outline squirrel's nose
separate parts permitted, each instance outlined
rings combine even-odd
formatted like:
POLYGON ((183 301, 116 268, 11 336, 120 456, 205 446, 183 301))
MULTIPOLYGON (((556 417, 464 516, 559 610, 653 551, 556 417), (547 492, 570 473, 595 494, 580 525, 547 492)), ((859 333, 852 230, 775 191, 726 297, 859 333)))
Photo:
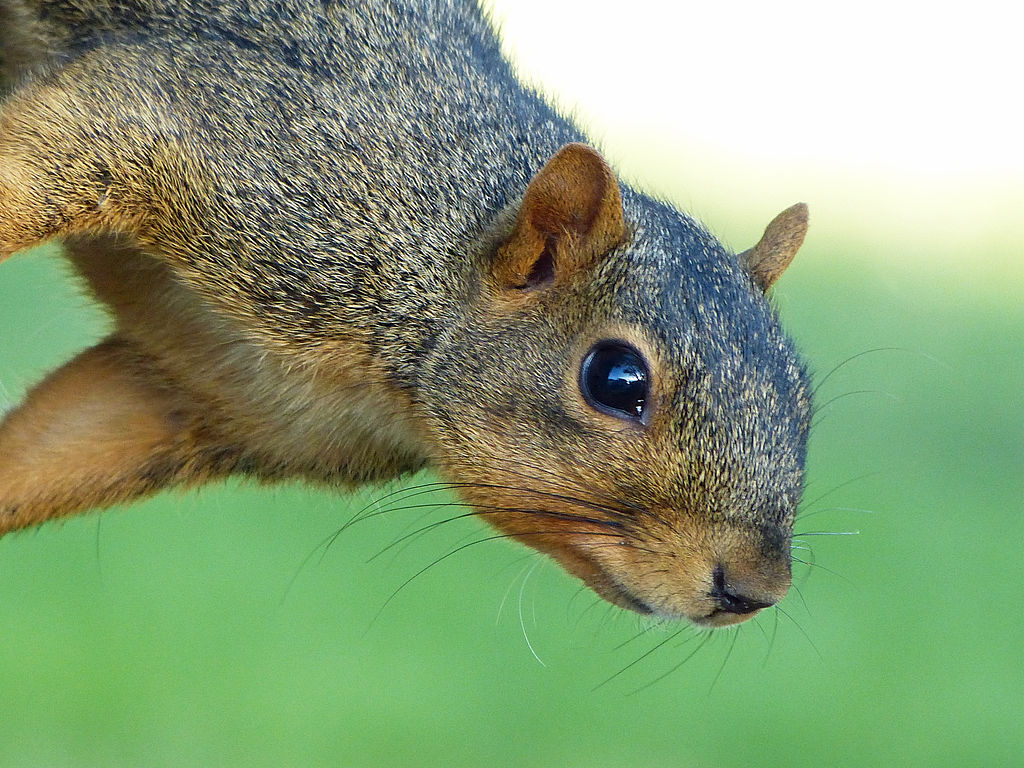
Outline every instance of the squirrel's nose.
POLYGON ((747 615, 775 604, 779 598, 763 594, 754 595, 740 583, 728 578, 725 569, 722 565, 718 565, 714 568, 711 595, 720 611, 740 615, 747 615))

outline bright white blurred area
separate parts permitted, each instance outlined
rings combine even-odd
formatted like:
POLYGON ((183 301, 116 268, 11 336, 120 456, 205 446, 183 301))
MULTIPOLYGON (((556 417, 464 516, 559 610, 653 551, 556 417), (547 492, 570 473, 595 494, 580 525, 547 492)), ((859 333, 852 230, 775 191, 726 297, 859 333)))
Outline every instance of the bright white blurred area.
POLYGON ((732 203, 740 215, 757 210, 763 216, 803 198, 812 205, 812 220, 837 234, 888 231, 907 241, 963 241, 1022 234, 1020 213, 1024 204, 1024 5, 1008 2, 935 3, 868 0, 860 3, 800 2, 670 2, 651 0, 611 3, 576 0, 493 0, 494 12, 523 73, 577 112, 628 176, 700 213, 732 203))

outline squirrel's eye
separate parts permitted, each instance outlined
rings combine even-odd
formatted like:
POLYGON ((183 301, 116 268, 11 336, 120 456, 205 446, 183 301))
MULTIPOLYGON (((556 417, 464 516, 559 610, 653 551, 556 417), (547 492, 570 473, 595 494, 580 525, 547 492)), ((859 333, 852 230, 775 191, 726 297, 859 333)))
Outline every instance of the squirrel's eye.
POLYGON ((585 356, 580 373, 580 389, 586 401, 597 410, 616 416, 641 419, 649 395, 648 370, 646 362, 634 349, 620 342, 600 342, 585 356))

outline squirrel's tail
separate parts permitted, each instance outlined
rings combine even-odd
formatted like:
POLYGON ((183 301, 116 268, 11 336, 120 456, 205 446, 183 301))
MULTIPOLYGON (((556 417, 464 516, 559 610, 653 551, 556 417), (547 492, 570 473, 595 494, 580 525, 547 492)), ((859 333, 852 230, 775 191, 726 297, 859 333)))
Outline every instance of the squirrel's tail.
POLYGON ((51 46, 40 12, 42 3, 38 0, 0 0, 0 94, 4 93, 16 84, 21 77, 43 59, 51 46))

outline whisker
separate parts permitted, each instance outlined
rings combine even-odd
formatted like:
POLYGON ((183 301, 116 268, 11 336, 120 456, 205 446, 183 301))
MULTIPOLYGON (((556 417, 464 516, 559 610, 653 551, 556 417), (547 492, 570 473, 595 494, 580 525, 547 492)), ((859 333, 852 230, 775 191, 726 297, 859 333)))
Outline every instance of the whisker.
POLYGON ((639 688, 632 691, 629 695, 636 695, 656 684, 671 675, 693 658, 709 641, 712 636, 712 632, 708 631, 704 633, 704 638, 691 653, 686 656, 666 672, 639 688))
POLYGON ((848 579, 839 573, 815 562, 810 561, 806 561, 792 555, 791 556, 791 560, 811 568, 815 568, 822 571, 830 574, 850 584, 849 579, 848 579))
MULTIPOLYGON (((381 508, 369 514, 368 510, 380 505, 384 500, 408 493, 404 498, 411 498, 438 490, 446 489, 447 484, 442 482, 434 482, 408 488, 402 488, 391 492, 382 497, 377 497, 354 514, 350 519, 318 545, 311 554, 310 557, 319 549, 323 547, 320 562, 326 557, 328 551, 339 537, 351 527, 361 522, 387 513, 389 509, 381 508)), ((311 558, 307 558, 303 565, 311 558)))
MULTIPOLYGON (((567 622, 571 620, 571 613, 574 605, 580 598, 580 596, 590 591, 585 584, 580 583, 569 600, 566 603, 566 614, 565 618, 567 622)), ((593 601, 584 608, 576 619, 576 627, 578 628, 587 612, 591 610, 595 604, 593 601)))
MULTIPOLYGON (((447 491, 450 487, 449 483, 437 482, 399 490, 375 499, 364 507, 358 512, 337 531, 339 535, 355 525, 372 518, 389 514, 394 508, 392 504, 405 501, 439 491, 447 491), (386 505, 383 503, 389 499, 393 500, 386 505), (377 507, 376 511, 370 512, 373 507, 377 507)), ((438 502, 433 506, 440 506, 450 502, 438 502)))
POLYGON ((321 548, 325 550, 320 557, 321 564, 326 554, 326 550, 330 545, 336 539, 340 532, 334 532, 319 543, 306 555, 300 563, 283 592, 279 602, 279 607, 283 607, 288 597, 302 573, 321 548))
POLYGON ((603 605, 603 613, 598 630, 605 630, 611 622, 613 617, 621 615, 622 611, 620 608, 602 599, 594 593, 594 603, 603 605))
POLYGON ((614 653, 618 651, 650 633, 652 626, 645 626, 640 632, 621 642, 612 649, 614 653))
MULTIPOLYGON (((547 467, 525 460, 517 458, 514 462, 510 460, 499 460, 499 465, 507 472, 534 481, 538 480, 538 474, 548 478, 548 484, 555 489, 571 493, 578 493, 584 489, 590 503, 600 507, 602 511, 623 516, 622 508, 628 509, 629 513, 646 515, 658 518, 651 511, 622 498, 596 493, 581 478, 572 483, 563 472, 556 472, 547 467), (524 467, 533 471, 532 476, 521 471, 524 467)), ((459 429, 459 434, 468 441, 472 441, 472 436, 459 429)))
MULTIPOLYGON (((526 538, 533 536, 568 535, 575 533, 593 534, 589 531, 574 532, 570 531, 540 531, 519 532, 514 535, 502 533, 484 537, 456 547, 433 561, 419 570, 407 579, 385 600, 369 625, 367 631, 373 626, 390 603, 411 583, 425 573, 451 557, 471 547, 491 541, 512 539, 511 540, 526 538)), ((601 545, 589 544, 590 548, 597 548, 601 545)), ((614 546, 621 546, 617 542, 614 546)))
MULTIPOLYGON (((517 461, 515 467, 523 466, 557 479, 560 483, 556 486, 568 491, 578 490, 578 487, 566 483, 564 476, 549 469, 523 461, 517 461)), ((650 511, 625 499, 599 494, 595 498, 604 499, 611 505, 620 506, 638 514, 651 515, 650 511)), ((505 471, 533 480, 537 478, 511 468, 505 471)), ((601 506, 611 512, 615 507, 601 506)), ((593 491, 588 489, 588 493, 593 495, 593 491)), ((510 467, 511 462, 507 462, 510 467)))
POLYGON ((758 628, 763 638, 767 643, 768 639, 768 635, 761 622, 764 615, 763 613, 759 613, 753 617, 750 622, 751 623, 758 628))
MULTIPOLYGON (((563 520, 571 522, 602 525, 608 527, 618 527, 612 523, 574 516, 564 513, 557 513, 541 510, 505 507, 498 507, 482 508, 463 503, 453 503, 448 506, 457 506, 470 507, 472 511, 450 517, 430 523, 418 529, 403 535, 393 541, 366 561, 371 562, 403 542, 421 535, 449 523, 464 519, 502 513, 519 513, 533 515, 543 518, 563 520)), ((585 534, 597 536, 608 536, 621 537, 622 534, 608 531, 566 531, 565 534, 585 534)), ((526 535, 535 535, 532 531, 526 535)))
MULTIPOLYGON (((450 483, 436 482, 423 484, 411 489, 399 489, 376 499, 365 506, 340 528, 322 542, 313 552, 322 549, 321 562, 335 542, 344 532, 356 524, 376 517, 403 509, 422 508, 431 509, 443 506, 463 506, 470 507, 482 512, 482 508, 463 502, 441 502, 421 505, 381 506, 382 502, 388 499, 399 501, 405 501, 440 490, 466 488, 480 488, 528 493, 603 512, 625 516, 620 512, 593 504, 585 500, 540 490, 495 484, 471 483, 450 483), (375 505, 381 507, 375 511, 369 512, 375 505)), ((548 516, 607 527, 621 526, 623 523, 564 513, 544 512, 548 516)), ((539 513, 539 510, 523 510, 518 511, 539 513)), ((305 567, 309 558, 299 568, 305 567)), ((509 507, 508 511, 516 511, 509 507)))
MULTIPOLYGON (((769 646, 769 656, 774 647, 777 636, 779 625, 779 615, 777 611, 773 611, 774 618, 771 639, 769 646)), ((768 655, 766 655, 765 664, 767 664, 768 659, 768 655)))
POLYGON ((837 395, 822 403, 814 407, 811 414, 812 420, 812 429, 817 428, 825 418, 821 414, 830 406, 839 401, 853 396, 870 395, 877 395, 889 398, 892 401, 898 403, 902 402, 901 398, 892 393, 881 390, 868 390, 853 390, 837 395))
POLYGON ((367 631, 373 626, 390 603, 411 583, 417 578, 442 562, 462 551, 476 545, 491 541, 509 538, 507 534, 496 534, 459 546, 431 562, 406 579, 383 603, 368 626, 367 631))
POLYGON ((808 616, 811 616, 811 611, 807 602, 799 585, 793 584, 792 587, 797 594, 808 616))
MULTIPOLYGON (((495 626, 499 625, 504 608, 509 596, 518 580, 522 577, 525 572, 533 566, 528 562, 510 582, 504 593, 498 607, 495 618, 495 626)), ((535 555, 540 553, 531 553, 535 555)))
MULTIPOLYGON (((631 512, 624 512, 614 506, 573 495, 569 495, 570 492, 578 492, 580 488, 561 483, 554 488, 562 489, 563 493, 557 493, 553 491, 527 488, 509 487, 503 489, 510 490, 525 491, 557 500, 571 503, 628 520, 632 520, 636 513, 645 512, 641 508, 629 504, 620 499, 614 499, 607 497, 610 503, 628 507, 631 512)), ((517 470, 506 470, 513 474, 523 477, 529 480, 537 480, 534 476, 528 475, 517 470)))
MULTIPOLYGON (((366 562, 372 562, 380 557, 389 551, 405 542, 410 542, 416 538, 430 531, 449 523, 477 516, 477 512, 474 510, 433 522, 400 536, 385 546, 369 558, 366 562)), ((454 503, 450 506, 459 506, 468 507, 471 505, 459 503, 454 503)), ((430 507, 435 509, 438 507, 430 507)))
POLYGON ((884 474, 887 470, 877 470, 854 477, 835 486, 815 498, 811 501, 801 505, 801 512, 796 516, 799 519, 806 517, 808 510, 829 496, 848 486, 869 478, 884 474))
MULTIPOLYGON (((800 579, 800 584, 805 586, 808 582, 812 572, 812 566, 816 566, 816 558, 813 549, 809 546, 799 548, 799 550, 806 551, 810 559, 808 562, 798 561, 802 563, 809 566, 808 567, 800 579)), ((795 557, 791 555, 791 562, 798 562, 795 557)), ((794 585, 796 582, 794 579, 794 585)))
POLYGON ((836 373, 848 364, 862 357, 872 354, 883 352, 895 351, 910 352, 911 350, 898 347, 878 347, 853 354, 832 368, 827 374, 817 381, 811 393, 812 398, 816 395, 819 389, 836 373))
POLYGON ((685 631, 686 627, 682 627, 663 639, 640 656, 613 674, 591 689, 592 693, 606 685, 645 659, 685 631))
POLYGON ((797 519, 802 521, 826 512, 852 512, 864 514, 875 514, 874 510, 852 507, 833 506, 829 507, 819 507, 818 509, 799 515, 797 519))
MULTIPOLYGON (((519 493, 531 494, 538 497, 566 503, 595 511, 606 513, 631 520, 632 516, 625 515, 619 511, 576 497, 544 490, 492 483, 467 483, 450 483, 445 486, 453 490, 466 489, 478 489, 508 491, 519 493)), ((614 524, 610 521, 586 518, 592 522, 608 525, 614 524)), ((576 519, 585 519, 581 516, 575 516, 576 519)), ((461 502, 468 506, 473 506, 465 502, 461 502)), ((389 507, 387 511, 392 511, 393 507, 389 507)))
POLYGON ((709 695, 712 693, 728 662, 734 650, 740 633, 741 627, 734 627, 732 633, 732 640, 721 664, 713 679, 708 691, 709 695))
POLYGON ((818 656, 819 660, 824 660, 819 650, 809 635, 795 618, 778 605, 774 606, 775 610, 791 621, 794 626, 798 629, 818 656))
MULTIPOLYGON (((393 566, 405 551, 417 541, 426 536, 429 532, 446 524, 477 516, 475 510, 448 517, 439 521, 435 521, 419 528, 410 531, 411 528, 429 517, 432 512, 443 507, 431 507, 427 505, 429 509, 403 528, 405 532, 394 539, 365 561, 371 563, 389 551, 394 549, 394 555, 390 562, 393 566)), ((478 532, 474 530, 464 535, 460 541, 473 536, 478 532)), ((467 506, 456 504, 442 506, 467 506)), ((405 511, 405 508, 400 508, 394 511, 405 511)))
POLYGON ((523 615, 523 598, 527 582, 536 569, 542 561, 538 559, 522 581, 519 593, 519 605, 518 603, 520 626, 528 648, 533 656, 542 667, 547 666, 543 660, 539 657, 530 640, 523 615))

